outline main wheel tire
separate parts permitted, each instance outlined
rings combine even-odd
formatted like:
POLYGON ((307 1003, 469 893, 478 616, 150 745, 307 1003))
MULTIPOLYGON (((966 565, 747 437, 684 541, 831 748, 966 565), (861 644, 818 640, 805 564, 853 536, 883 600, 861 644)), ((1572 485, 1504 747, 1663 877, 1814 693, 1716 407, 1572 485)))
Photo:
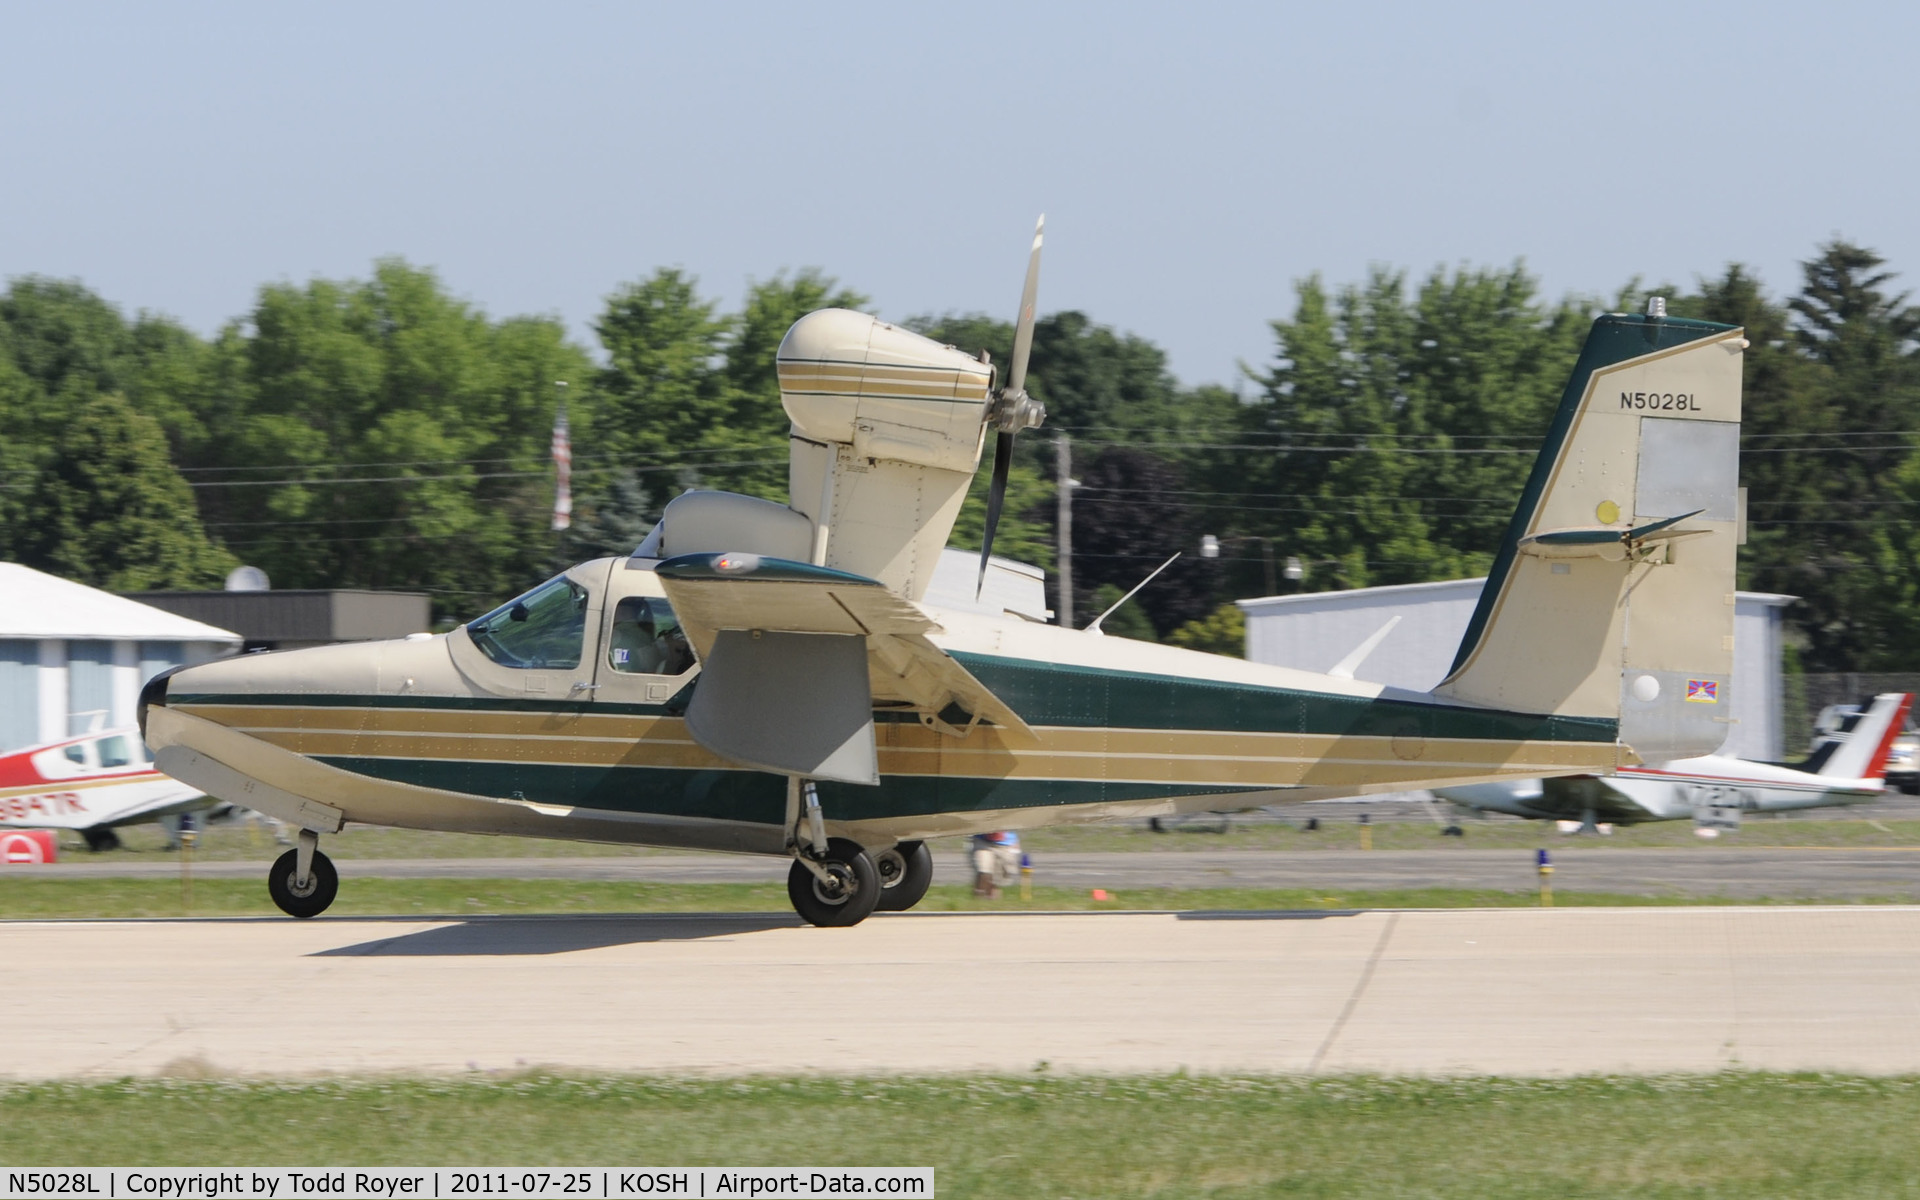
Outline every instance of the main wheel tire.
POLYGON ((788 886, 790 900, 797 913, 811 925, 827 927, 843 927, 857 924, 873 912, 881 896, 880 880, 872 859, 859 845, 847 839, 829 839, 827 855, 818 862, 828 873, 834 882, 823 881, 798 860, 790 868, 788 886))
POLYGON ((97 827, 82 830, 81 832, 89 851, 96 853, 120 849, 122 844, 117 834, 112 828, 97 827))
POLYGON ((329 858, 316 850, 312 857, 309 877, 306 889, 295 888, 298 850, 289 850, 277 859, 270 871, 268 883, 271 898, 282 911, 297 918, 310 918, 326 910, 336 898, 339 883, 338 874, 329 858))
POLYGON ((875 857, 875 866, 880 878, 881 889, 876 911, 906 911, 918 904, 924 897, 931 883, 934 868, 932 853, 922 840, 900 843, 875 857))

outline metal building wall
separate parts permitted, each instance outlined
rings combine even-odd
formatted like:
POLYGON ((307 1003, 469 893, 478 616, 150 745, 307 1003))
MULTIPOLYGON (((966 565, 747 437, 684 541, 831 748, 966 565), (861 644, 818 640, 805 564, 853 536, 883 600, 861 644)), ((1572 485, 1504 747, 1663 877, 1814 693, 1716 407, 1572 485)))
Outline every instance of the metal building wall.
MULTIPOLYGON (((1403 619, 1355 673, 1357 679, 1425 692, 1445 677, 1483 587, 1484 578, 1432 583, 1251 599, 1237 602, 1246 616, 1248 660, 1326 672, 1396 615, 1403 619)), ((1776 761, 1783 757, 1781 709, 1781 609, 1792 597, 1742 591, 1736 598, 1735 655, 1729 714, 1732 719, 1724 751, 1745 758, 1776 761)))

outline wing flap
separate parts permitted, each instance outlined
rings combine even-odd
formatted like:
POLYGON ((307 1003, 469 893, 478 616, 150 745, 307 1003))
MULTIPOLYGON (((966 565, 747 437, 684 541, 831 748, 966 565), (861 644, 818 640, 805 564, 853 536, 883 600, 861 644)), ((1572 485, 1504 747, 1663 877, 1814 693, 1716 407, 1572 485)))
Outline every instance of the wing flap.
POLYGON ((722 629, 804 634, 859 635, 865 639, 872 703, 906 705, 936 728, 953 729, 956 707, 967 721, 985 721, 1001 728, 1011 741, 1032 745, 1039 739, 1019 715, 927 636, 942 630, 920 607, 888 591, 879 581, 824 567, 750 554, 691 554, 662 562, 656 570, 692 645, 704 663, 713 652, 722 629))

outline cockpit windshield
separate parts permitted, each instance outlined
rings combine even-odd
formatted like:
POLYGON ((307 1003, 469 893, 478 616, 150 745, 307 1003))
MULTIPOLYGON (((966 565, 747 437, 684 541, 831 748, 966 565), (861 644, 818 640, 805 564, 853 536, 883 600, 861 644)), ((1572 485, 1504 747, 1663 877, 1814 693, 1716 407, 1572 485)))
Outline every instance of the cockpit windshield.
POLYGON ((586 625, 588 590, 564 576, 557 576, 465 626, 474 643, 493 661, 507 667, 534 669, 573 669, 580 664, 586 625))

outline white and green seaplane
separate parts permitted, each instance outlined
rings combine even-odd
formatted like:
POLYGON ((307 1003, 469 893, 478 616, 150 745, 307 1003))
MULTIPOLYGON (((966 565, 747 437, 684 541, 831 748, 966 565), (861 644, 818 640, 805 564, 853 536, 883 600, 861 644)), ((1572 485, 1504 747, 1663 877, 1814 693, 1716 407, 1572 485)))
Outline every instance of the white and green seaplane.
POLYGON ((683 493, 633 555, 582 563, 446 635, 247 656, 175 670, 145 688, 140 719, 162 770, 195 788, 297 825, 300 839, 270 870, 271 895, 292 916, 324 911, 339 883, 317 840, 347 822, 723 851, 788 857, 791 903, 809 923, 841 926, 919 902, 931 877, 930 837, 1485 781, 1601 773, 1715 751, 1728 732, 1743 336, 1738 328, 1649 314, 1602 316, 1593 323, 1448 678, 1427 694, 1054 626, 1027 614, 934 604, 928 590, 991 428, 999 433, 981 572, 985 577, 1014 434, 1045 415, 1024 390, 1040 242, 1036 234, 1009 371, 864 314, 826 309, 799 319, 778 349, 778 380, 792 425, 789 504, 712 491, 683 493))

